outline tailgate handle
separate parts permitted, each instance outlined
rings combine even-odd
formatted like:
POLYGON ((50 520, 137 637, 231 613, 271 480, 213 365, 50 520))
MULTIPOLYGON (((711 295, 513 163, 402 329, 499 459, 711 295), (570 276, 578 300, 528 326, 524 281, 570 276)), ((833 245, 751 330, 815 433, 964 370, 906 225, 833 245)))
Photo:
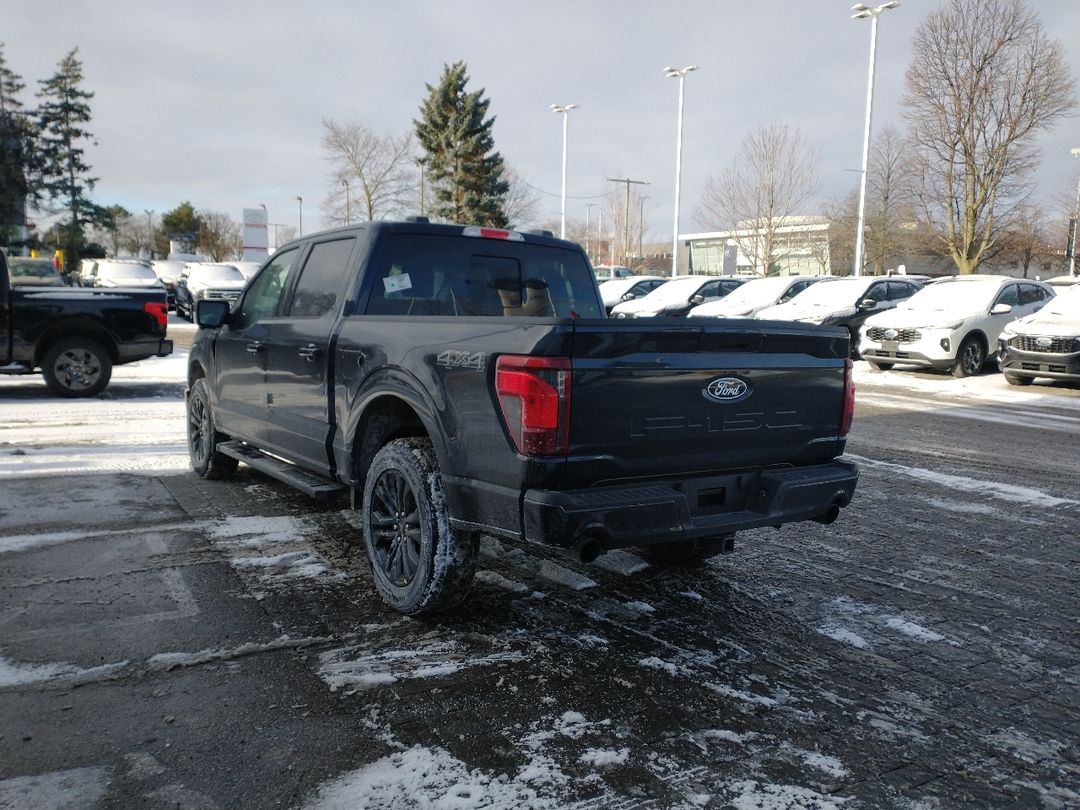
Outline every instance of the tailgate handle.
POLYGON ((247 352, 254 355, 263 349, 263 344, 259 341, 252 341, 247 344, 245 348, 247 352))

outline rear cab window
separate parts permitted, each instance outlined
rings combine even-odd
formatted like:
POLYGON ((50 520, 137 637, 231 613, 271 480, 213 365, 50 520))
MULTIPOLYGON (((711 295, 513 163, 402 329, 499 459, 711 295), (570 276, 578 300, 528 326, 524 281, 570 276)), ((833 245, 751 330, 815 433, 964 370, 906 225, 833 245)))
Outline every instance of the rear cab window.
POLYGON ((525 242, 437 235, 394 234, 386 237, 375 268, 365 311, 368 315, 531 317, 602 317, 603 312, 592 275, 582 254, 578 251, 525 242))

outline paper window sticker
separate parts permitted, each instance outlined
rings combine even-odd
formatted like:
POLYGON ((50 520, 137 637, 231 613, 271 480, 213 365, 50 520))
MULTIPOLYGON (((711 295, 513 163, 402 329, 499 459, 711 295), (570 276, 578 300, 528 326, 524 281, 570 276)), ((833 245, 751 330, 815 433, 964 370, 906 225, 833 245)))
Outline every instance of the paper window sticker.
POLYGON ((402 274, 393 275, 386 277, 383 280, 385 291, 387 293, 399 292, 404 290, 411 289, 412 286, 410 277, 408 273, 400 273, 402 274))

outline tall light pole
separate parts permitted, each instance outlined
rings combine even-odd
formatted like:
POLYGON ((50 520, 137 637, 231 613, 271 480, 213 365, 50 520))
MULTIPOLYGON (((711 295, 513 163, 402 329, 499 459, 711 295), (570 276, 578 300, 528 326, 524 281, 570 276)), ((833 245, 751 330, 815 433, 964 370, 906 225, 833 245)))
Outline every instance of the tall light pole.
POLYGON ((681 178, 681 163, 683 120, 684 92, 684 82, 686 75, 690 72, 698 69, 696 65, 691 65, 683 68, 664 67, 664 76, 671 78, 678 78, 679 83, 677 123, 677 141, 676 154, 673 241, 671 277, 677 275, 678 239, 679 235, 681 178))
POLYGON ((416 162, 419 167, 420 183, 420 216, 424 216, 425 212, 425 174, 427 159, 426 157, 416 158, 416 162))
POLYGON ((578 108, 577 104, 556 105, 552 104, 550 109, 556 113, 562 114, 563 118, 562 139, 562 162, 561 205, 560 238, 565 240, 566 230, 566 180, 567 158, 567 142, 568 114, 570 110, 578 108))
MULTIPOLYGON (((1069 241, 1069 275, 1072 276, 1076 275, 1076 266, 1075 259, 1077 231, 1080 218, 1080 177, 1078 177, 1076 200, 1074 204, 1074 208, 1070 222, 1069 241)), ((1080 156, 1080 148, 1074 148, 1070 150, 1073 156, 1080 156)))
POLYGON ((645 200, 649 199, 649 195, 644 195, 639 198, 639 242, 638 259, 643 258, 643 240, 644 222, 643 213, 645 200))
POLYGON ((590 247, 591 209, 597 205, 594 203, 587 203, 586 207, 585 248, 586 254, 591 260, 590 247))
POLYGON ((858 3, 852 6, 852 19, 871 18, 871 35, 863 146, 862 153, 856 240, 853 272, 853 276, 861 276, 864 246, 864 226, 866 187, 870 138, 875 66, 877 30, 878 18, 883 11, 900 6, 899 0, 891 0, 876 7, 869 7, 862 3, 858 3))
POLYGON ((302 197, 297 194, 296 199, 298 202, 299 226, 299 231, 298 235, 303 236, 302 211, 302 197))
POLYGON ((350 187, 348 178, 342 177, 341 182, 345 190, 345 199, 346 205, 345 224, 348 225, 351 221, 351 210, 350 187))

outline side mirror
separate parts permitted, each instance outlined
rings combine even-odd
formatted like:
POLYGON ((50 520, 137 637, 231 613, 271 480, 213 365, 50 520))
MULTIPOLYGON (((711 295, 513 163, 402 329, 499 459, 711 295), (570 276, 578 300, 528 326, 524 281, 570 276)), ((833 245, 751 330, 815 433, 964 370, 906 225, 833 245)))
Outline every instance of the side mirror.
POLYGON ((877 307, 878 302, 869 298, 867 298, 860 301, 857 306, 858 309, 863 310, 873 309, 877 307))
POLYGON ((624 302, 628 301, 633 300, 637 297, 634 293, 630 292, 626 292, 621 296, 620 301, 624 302))
POLYGON ((705 301, 705 296, 699 293, 694 295, 688 300, 691 305, 699 305, 705 301))
POLYGON ((196 323, 199 328, 217 328, 221 326, 227 321, 230 311, 230 305, 228 301, 216 300, 199 300, 196 305, 196 323))
POLYGON ((1000 315, 1009 314, 1012 310, 1012 306, 1004 303, 1000 303, 993 306, 990 312, 993 315, 1000 315))

